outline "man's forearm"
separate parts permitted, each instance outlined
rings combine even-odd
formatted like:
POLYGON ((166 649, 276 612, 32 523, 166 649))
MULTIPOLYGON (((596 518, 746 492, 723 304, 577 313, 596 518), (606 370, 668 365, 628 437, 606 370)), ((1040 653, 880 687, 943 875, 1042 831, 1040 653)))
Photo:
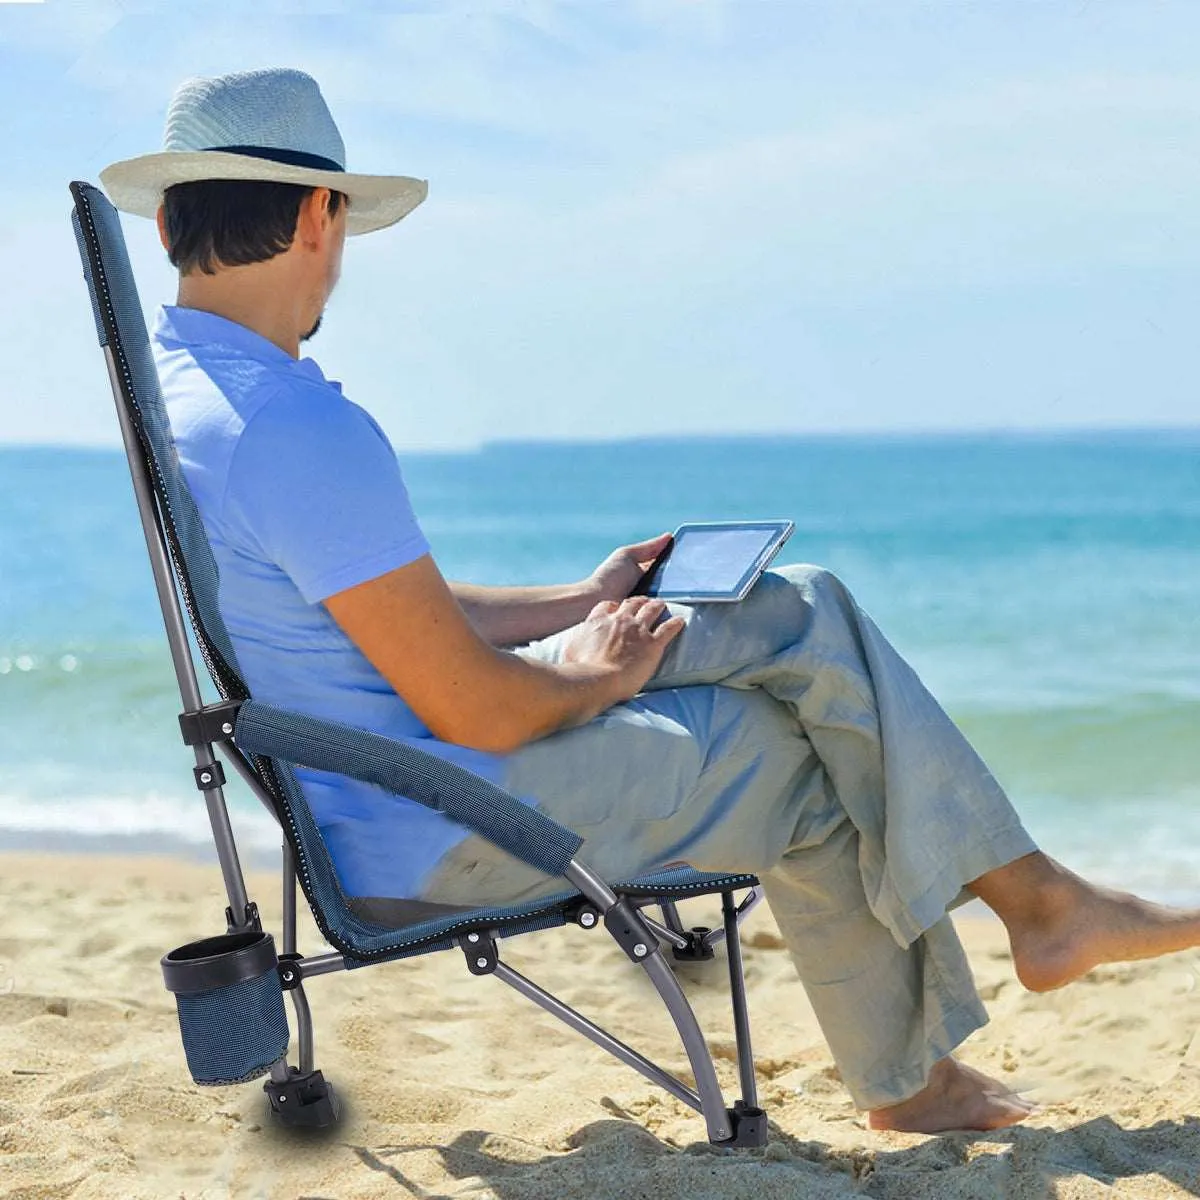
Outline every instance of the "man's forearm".
POLYGON ((489 587, 450 581, 450 589, 480 635, 494 646, 513 646, 551 635, 578 623, 586 617, 600 597, 590 583, 525 587, 489 587))

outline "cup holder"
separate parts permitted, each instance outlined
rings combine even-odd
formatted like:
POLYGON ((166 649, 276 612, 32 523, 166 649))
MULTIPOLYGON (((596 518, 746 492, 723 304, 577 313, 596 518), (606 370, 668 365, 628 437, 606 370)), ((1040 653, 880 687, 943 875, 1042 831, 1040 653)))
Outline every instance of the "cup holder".
POLYGON ((172 950, 161 961, 165 987, 175 995, 181 1034, 190 1072, 197 1085, 218 1085, 244 1082, 267 1073, 272 1064, 286 1056, 289 1038, 274 940, 269 933, 251 930, 207 938, 172 950))

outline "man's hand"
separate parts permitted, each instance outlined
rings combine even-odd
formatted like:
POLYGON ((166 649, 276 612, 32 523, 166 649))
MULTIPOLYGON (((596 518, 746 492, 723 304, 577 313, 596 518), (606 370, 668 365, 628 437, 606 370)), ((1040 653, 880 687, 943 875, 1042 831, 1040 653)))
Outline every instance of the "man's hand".
POLYGON ((437 738, 501 755, 561 728, 583 724, 607 708, 634 695, 649 678, 682 620, 663 622, 656 631, 649 628, 662 612, 662 602, 635 597, 622 604, 598 603, 572 637, 568 661, 550 663, 499 650, 483 639, 464 613, 429 553, 409 564, 325 598, 324 604, 338 625, 437 738))
POLYGON ((639 596, 620 601, 603 601, 597 604, 586 619, 570 631, 563 647, 562 661, 614 673, 618 680, 620 699, 627 699, 637 694, 654 673, 669 643, 685 626, 684 618, 677 615, 655 625, 666 608, 665 601, 639 596))
POLYGON ((622 546, 613 551, 596 569, 585 583, 590 596, 597 602, 607 601, 620 602, 628 596, 643 574, 670 539, 671 533, 664 533, 644 542, 622 546))

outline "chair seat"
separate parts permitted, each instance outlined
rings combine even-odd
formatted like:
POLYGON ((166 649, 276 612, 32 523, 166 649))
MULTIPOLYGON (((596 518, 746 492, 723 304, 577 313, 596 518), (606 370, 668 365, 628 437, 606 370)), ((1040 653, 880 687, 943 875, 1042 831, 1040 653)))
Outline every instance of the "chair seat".
MULTIPOLYGON (((398 901, 393 911, 395 918, 416 915, 417 919, 404 924, 387 924, 372 918, 385 916, 387 901, 358 902, 353 918, 336 931, 349 949, 345 952, 348 967, 352 967, 452 948, 455 939, 469 932, 488 930, 499 936, 512 936, 565 924, 574 906, 582 900, 582 894, 572 888, 520 904, 469 909, 446 907, 449 911, 439 916, 425 915, 432 906, 411 907, 409 902, 398 901)), ((703 873, 686 866, 665 868, 624 881, 611 883, 613 890, 624 895, 676 900, 757 886, 755 875, 742 873, 723 874, 703 873)))

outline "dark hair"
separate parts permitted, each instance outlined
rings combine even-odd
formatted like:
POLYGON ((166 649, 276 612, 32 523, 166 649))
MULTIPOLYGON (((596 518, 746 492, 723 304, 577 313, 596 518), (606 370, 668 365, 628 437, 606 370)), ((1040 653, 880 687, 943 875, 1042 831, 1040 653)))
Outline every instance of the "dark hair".
MULTIPOLYGON (((197 269, 207 274, 215 274, 218 266, 236 266, 265 261, 287 250, 292 244, 301 203, 315 188, 302 185, 263 181, 205 180, 174 185, 166 189, 164 200, 169 262, 185 274, 197 269)), ((332 190, 329 203, 330 216, 336 214, 345 196, 332 190)))

